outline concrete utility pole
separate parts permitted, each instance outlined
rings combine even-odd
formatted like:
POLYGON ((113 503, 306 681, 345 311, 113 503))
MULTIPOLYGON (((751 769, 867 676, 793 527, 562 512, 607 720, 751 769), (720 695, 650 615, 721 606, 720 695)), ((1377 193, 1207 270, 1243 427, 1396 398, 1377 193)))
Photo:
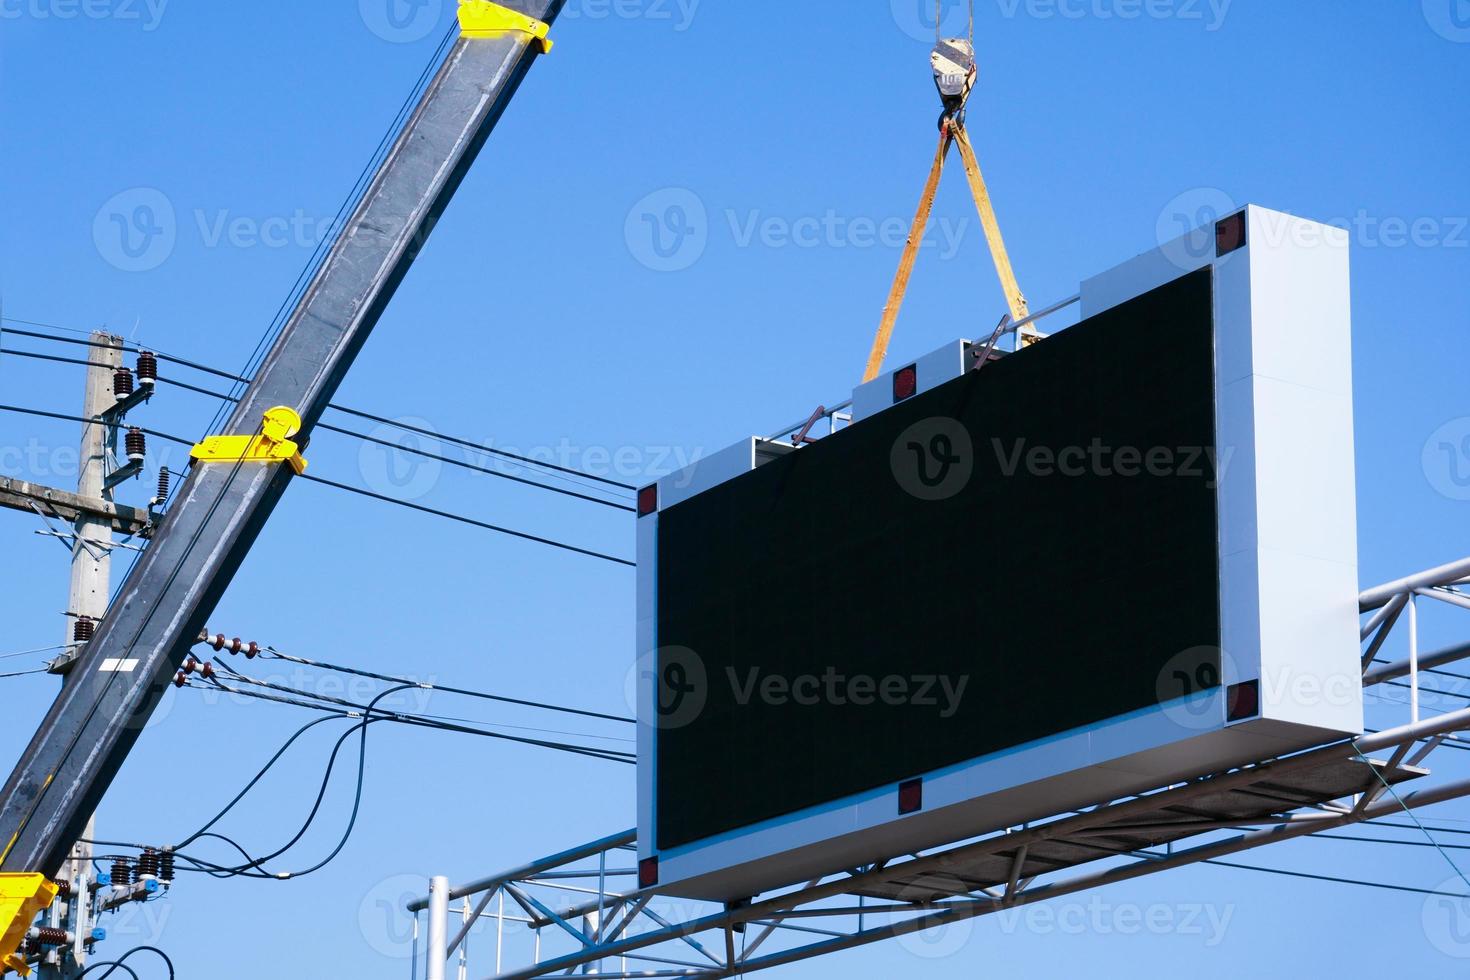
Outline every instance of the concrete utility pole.
MULTIPOLYGON (((93 512, 79 511, 73 523, 72 559, 63 652, 53 663, 52 671, 65 674, 76 657, 77 644, 88 632, 78 623, 99 621, 106 612, 110 590, 110 564, 113 541, 113 521, 93 512)), ((67 900, 52 905, 52 926, 66 930, 73 937, 70 943, 54 950, 58 963, 43 963, 37 973, 41 980, 72 980, 86 966, 86 940, 92 931, 90 899, 86 886, 91 874, 92 845, 79 840, 73 846, 61 878, 79 885, 67 900)), ((90 336, 94 344, 87 369, 83 417, 97 420, 117 402, 113 387, 114 370, 122 365, 122 339, 97 331, 90 336)), ((77 496, 112 504, 112 491, 104 484, 110 451, 107 426, 84 424, 80 445, 77 496)), ((87 820, 84 840, 95 840, 95 815, 87 820)))

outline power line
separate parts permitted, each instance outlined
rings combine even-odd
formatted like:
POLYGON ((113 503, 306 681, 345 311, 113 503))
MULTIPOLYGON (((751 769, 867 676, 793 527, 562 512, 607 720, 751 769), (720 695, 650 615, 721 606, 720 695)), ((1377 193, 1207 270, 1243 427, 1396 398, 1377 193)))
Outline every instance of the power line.
POLYGON ((325 485, 344 491, 468 525, 508 535, 627 567, 636 567, 636 562, 536 535, 507 528, 476 519, 374 492, 369 490, 307 474, 301 474, 300 479, 325 485))
MULTIPOLYGON (((634 485, 532 457, 493 447, 462 437, 450 435, 358 409, 333 403, 328 406, 331 410, 461 447, 483 454, 509 459, 528 466, 550 471, 626 491, 637 490, 634 485)), ((120 350, 136 353, 146 348, 125 344, 118 345, 64 337, 10 327, 0 327, 0 332, 89 347, 120 350)), ((230 381, 233 385, 248 384, 249 378, 146 347, 161 360, 203 372, 230 381)), ((229 402, 239 401, 236 396, 170 378, 160 377, 159 381, 199 394, 229 402)), ((81 365, 91 362, 10 349, 1 353, 81 365)), ((54 329, 75 329, 49 324, 3 318, 8 321, 48 326, 54 329)), ((341 429, 319 422, 319 426, 357 436, 361 434, 341 429)))
POLYGON ((547 710, 603 720, 633 724, 637 721, 632 718, 542 702, 533 701, 443 685, 417 682, 410 678, 388 675, 287 654, 273 647, 264 647, 264 654, 268 657, 326 670, 374 679, 390 683, 416 684, 424 689, 441 691, 473 698, 547 710))
MULTIPOLYGON (((298 479, 323 485, 405 508, 578 554, 629 567, 636 567, 636 562, 526 532, 519 531, 466 516, 422 505, 310 474, 301 474, 298 479)), ((98 420, 67 414, 0 404, 0 410, 21 414, 93 425, 106 424, 98 420)), ((135 427, 147 435, 192 448, 195 442, 145 427, 135 427)))
POLYGON ((138 952, 151 952, 161 958, 167 970, 170 980, 175 979, 175 967, 170 957, 160 949, 151 945, 140 945, 130 950, 113 960, 95 963, 90 965, 78 974, 78 980, 93 970, 108 966, 112 967, 96 980, 104 980, 118 969, 123 969, 137 979, 137 974, 124 962, 138 952))
POLYGON ((1465 899, 1470 896, 1454 893, 1394 884, 1316 874, 1237 863, 1211 859, 1200 862, 1205 864, 1236 869, 1311 880, 1352 885, 1417 894, 1465 899))

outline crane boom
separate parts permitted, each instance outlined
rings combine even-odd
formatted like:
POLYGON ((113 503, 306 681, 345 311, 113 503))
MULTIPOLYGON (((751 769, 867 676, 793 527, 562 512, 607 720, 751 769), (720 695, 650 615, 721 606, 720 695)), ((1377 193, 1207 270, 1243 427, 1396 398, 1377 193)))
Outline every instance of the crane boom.
MULTIPOLYGON (((186 654, 293 476, 289 455, 242 453, 232 460, 196 462, 149 549, 141 556, 75 666, 73 677, 57 698, 0 793, 0 871, 56 874, 85 820, 104 794, 186 654)), ((550 48, 545 33, 566 0, 514 0, 515 10, 482 0, 460 0, 461 32, 279 334, 223 431, 228 436, 269 439, 275 407, 292 409, 308 435, 538 54, 550 48)))

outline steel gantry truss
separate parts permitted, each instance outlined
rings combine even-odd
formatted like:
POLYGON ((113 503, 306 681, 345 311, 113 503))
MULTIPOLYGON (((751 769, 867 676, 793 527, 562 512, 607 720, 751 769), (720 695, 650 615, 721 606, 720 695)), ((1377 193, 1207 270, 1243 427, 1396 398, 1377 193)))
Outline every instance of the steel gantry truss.
POLYGON ((628 831, 455 888, 438 878, 430 894, 407 905, 414 918, 414 977, 418 977, 421 914, 429 913, 424 956, 430 980, 443 976, 452 957, 461 980, 470 976, 469 939, 478 932, 475 975, 486 975, 490 958, 497 980, 519 980, 580 972, 611 978, 737 976, 930 929, 1382 817, 1470 796, 1470 778, 1435 780, 1425 764, 1434 752, 1470 729, 1470 709, 1425 715, 1420 700, 1420 674, 1470 657, 1470 642, 1421 655, 1418 633, 1420 599, 1470 609, 1470 558, 1367 590, 1361 594, 1364 689, 1390 684, 1407 688, 1410 721, 1400 727, 1199 778, 896 860, 828 876, 750 904, 726 906, 675 898, 636 886, 636 831, 628 831), (1387 662, 1378 659, 1387 638, 1399 623, 1407 623, 1407 659, 1387 662), (493 959, 480 952, 487 932, 494 936, 493 959), (530 961, 509 965, 511 946, 530 961), (507 940, 528 931, 531 941, 517 945, 507 940), (450 935, 451 902, 459 928, 450 935))

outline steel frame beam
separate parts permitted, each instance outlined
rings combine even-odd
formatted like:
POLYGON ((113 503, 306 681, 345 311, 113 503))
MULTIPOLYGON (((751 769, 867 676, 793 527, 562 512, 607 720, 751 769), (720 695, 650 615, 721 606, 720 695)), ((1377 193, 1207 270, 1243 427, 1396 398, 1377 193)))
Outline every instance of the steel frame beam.
MULTIPOLYGON (((1183 824, 1202 841, 1188 848, 1154 848, 1102 857, 1110 866, 1023 876, 1027 850, 1053 840, 1078 845, 1112 834, 1177 829, 1182 825, 1148 825, 1129 818, 1273 777, 1382 752, 1391 753, 1381 772, 1417 766, 1458 732, 1470 731, 1469 708, 1434 716, 1390 730, 1186 782, 979 840, 810 883, 753 905, 724 909, 704 903, 708 913, 669 920, 652 908, 658 889, 637 889, 634 870, 607 871, 612 857, 636 843, 633 830, 451 890, 454 897, 484 896, 465 932, 480 918, 521 922, 536 935, 536 962, 495 974, 495 980, 521 980, 573 973, 604 961, 620 962, 618 971, 596 970, 607 978, 672 977, 722 978, 742 975, 1370 820, 1470 796, 1470 778, 1397 793, 1385 783, 1353 797, 1306 806, 1287 799, 1272 817, 1236 821, 1205 817, 1183 824), (853 892, 927 873, 939 875, 987 853, 1010 858, 1010 875, 1000 886, 970 891, 955 877, 955 897, 867 904, 853 892), (569 953, 541 960, 541 931, 549 927, 581 935, 567 921, 598 912, 608 914, 608 928, 582 938, 569 953), (492 898, 508 892, 518 903, 535 889, 549 897, 523 903, 528 919, 486 912, 492 898), (754 926, 761 930, 740 954, 736 952, 733 933, 754 926), (755 952, 779 936, 792 943, 757 957, 755 952), (871 928, 865 920, 875 914, 904 919, 871 928), (702 960, 673 955, 693 949, 702 960), (827 919, 833 928, 807 926, 827 919), (596 858, 597 868, 577 867, 596 858), (718 942, 700 943, 701 934, 718 942)), ((1413 595, 1461 598, 1451 587, 1470 575, 1470 560, 1436 568, 1363 593, 1361 609, 1372 616, 1361 631, 1369 666, 1413 595)), ((1410 659, 1371 667, 1362 679, 1365 689, 1470 657, 1470 642, 1422 656, 1411 646, 1410 659)), ((420 898, 407 906, 416 915, 427 903, 420 898)))
MULTIPOLYGON (((193 466, 153 544, 141 557, 77 663, 73 679, 52 706, 0 795, 0 870, 56 873, 87 816, 97 805, 196 637, 293 477, 290 467, 253 462, 193 466)), ((295 409, 304 420, 301 441, 309 434, 541 49, 526 32, 508 32, 495 36, 457 39, 305 290, 222 432, 254 436, 267 409, 283 404, 295 409)), ((516 0, 515 7, 540 21, 553 22, 565 0, 516 0)))

